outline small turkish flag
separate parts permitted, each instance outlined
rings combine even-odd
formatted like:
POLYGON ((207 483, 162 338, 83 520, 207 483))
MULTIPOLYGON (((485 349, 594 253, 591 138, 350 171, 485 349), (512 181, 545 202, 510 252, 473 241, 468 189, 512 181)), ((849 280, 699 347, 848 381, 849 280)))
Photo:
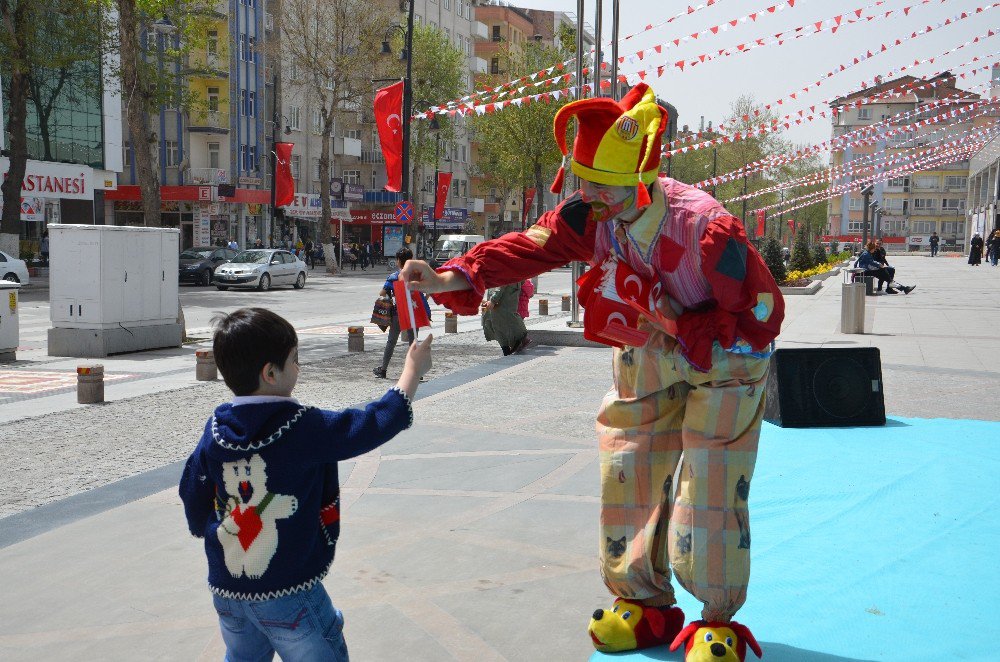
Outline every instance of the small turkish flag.
POLYGON ((404 281, 396 280, 393 285, 400 330, 417 329, 430 326, 430 321, 426 310, 424 301, 420 293, 415 291, 411 292, 404 281))

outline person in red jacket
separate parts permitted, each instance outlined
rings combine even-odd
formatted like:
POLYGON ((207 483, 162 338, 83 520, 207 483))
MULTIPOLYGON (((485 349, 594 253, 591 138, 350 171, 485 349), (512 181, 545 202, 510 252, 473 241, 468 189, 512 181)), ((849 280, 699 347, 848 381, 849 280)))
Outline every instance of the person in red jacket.
MULTIPOLYGON (((759 254, 748 241, 741 223, 707 193, 659 174, 662 135, 667 125, 667 111, 657 104, 652 90, 640 83, 619 102, 604 97, 577 101, 564 106, 555 117, 555 139, 565 156, 567 121, 576 117, 577 129, 570 168, 582 180, 580 189, 525 231, 485 242, 436 270, 419 261, 409 261, 399 276, 458 314, 475 315, 486 288, 523 280, 573 261, 588 261, 592 266, 579 282, 585 335, 614 347, 614 388, 604 399, 597 418, 601 466, 601 572, 614 597, 642 606, 643 618, 655 624, 655 636, 611 642, 601 640, 608 619, 622 619, 618 608, 593 612, 589 633, 598 650, 611 651, 669 643, 681 630, 685 619, 676 602, 671 576, 703 603, 702 620, 715 624, 729 624, 746 599, 750 562, 749 495, 761 426, 769 358, 784 315, 783 296, 759 254)), ((552 190, 561 190, 566 157, 552 190)))

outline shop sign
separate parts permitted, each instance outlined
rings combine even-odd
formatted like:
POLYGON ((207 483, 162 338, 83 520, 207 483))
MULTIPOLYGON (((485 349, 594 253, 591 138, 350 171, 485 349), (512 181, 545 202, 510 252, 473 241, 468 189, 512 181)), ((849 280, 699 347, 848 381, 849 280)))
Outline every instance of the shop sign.
POLYGON ((923 245, 930 245, 929 238, 930 240, 930 235, 911 235, 908 239, 909 244, 918 246, 923 245))
POLYGON ((394 210, 350 210, 351 222, 359 224, 379 225, 392 224, 396 223, 394 210))
MULTIPOLYGON (((447 229, 463 229, 468 219, 468 210, 465 208, 445 207, 442 217, 436 221, 436 227, 438 230, 447 229)), ((435 228, 435 223, 431 217, 432 208, 428 207, 423 210, 421 220, 426 228, 435 228)))
POLYGON ((202 205, 198 208, 196 219, 194 226, 194 233, 193 242, 195 246, 207 246, 212 243, 211 232, 211 219, 213 212, 211 208, 217 205, 206 206, 202 205))
POLYGON ((262 184, 262 179, 257 177, 242 176, 238 178, 238 185, 249 185, 258 186, 262 184))
MULTIPOLYGON (((94 179, 93 168, 70 164, 63 164, 28 160, 22 186, 22 193, 27 197, 63 199, 93 200, 94 179)), ((3 157, 0 161, 0 171, 5 179, 10 166, 9 158, 3 157)))
POLYGON ((286 215, 301 218, 320 218, 322 211, 322 202, 319 194, 304 194, 298 193, 294 195, 292 203, 284 208, 286 215))
POLYGON ((44 222, 44 198, 39 198, 31 197, 29 198, 21 198, 21 221, 44 222))
POLYGON ((344 183, 343 196, 345 200, 354 201, 364 201, 364 189, 363 185, 358 184, 344 183))

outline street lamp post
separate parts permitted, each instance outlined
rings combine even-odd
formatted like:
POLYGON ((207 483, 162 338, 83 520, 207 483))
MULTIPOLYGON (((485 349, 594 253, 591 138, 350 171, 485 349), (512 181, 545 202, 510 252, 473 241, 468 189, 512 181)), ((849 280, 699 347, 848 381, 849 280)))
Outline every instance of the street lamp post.
MULTIPOLYGON (((410 135, 412 108, 412 46, 414 23, 414 0, 409 0, 407 14, 407 24, 405 29, 398 25, 391 25, 386 34, 395 30, 403 31, 405 46, 400 58, 406 60, 406 72, 404 80, 402 138, 403 142, 402 165, 402 190, 407 199, 410 197, 410 135)), ((382 54, 391 54, 391 49, 387 36, 382 45, 382 54)))
POLYGON ((868 237, 869 209, 871 196, 874 192, 874 189, 872 185, 866 185, 861 191, 863 198, 863 213, 862 236, 862 249, 867 245, 868 237))

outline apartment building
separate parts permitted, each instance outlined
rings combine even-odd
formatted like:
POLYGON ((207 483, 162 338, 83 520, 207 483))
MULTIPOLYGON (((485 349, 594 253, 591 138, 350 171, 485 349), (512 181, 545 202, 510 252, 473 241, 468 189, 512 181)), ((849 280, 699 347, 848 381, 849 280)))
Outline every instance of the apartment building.
MULTIPOLYGON (((1000 135, 986 143, 970 160, 970 172, 966 208, 973 230, 978 231, 985 237, 995 228, 1000 228, 1000 135)), ((994 100, 1000 101, 1000 64, 993 64, 990 97, 994 100)))
MULTIPOLYGON (((489 0, 476 6, 476 20, 485 26, 486 38, 475 43, 475 53, 485 70, 477 72, 477 81, 490 86, 499 85, 509 80, 512 75, 503 54, 509 48, 516 48, 531 40, 555 47, 560 46, 560 36, 565 29, 575 35, 577 23, 575 14, 518 7, 499 0, 489 0)), ((474 191, 485 200, 483 211, 473 214, 473 223, 477 232, 493 235, 520 229, 525 224, 529 224, 536 214, 534 202, 525 215, 525 204, 528 200, 524 190, 512 191, 507 199, 483 177, 473 177, 474 191)), ((543 208, 548 211, 558 205, 559 197, 546 189, 535 194, 543 196, 543 208)), ((583 34, 584 50, 588 51, 596 42, 587 25, 583 34)), ((478 152, 474 143, 472 149, 474 161, 478 152)), ((517 112, 509 109, 503 112, 517 112)))
MULTIPOLYGON (((402 227, 395 219, 394 208, 406 195, 384 191, 386 178, 384 161, 371 108, 366 105, 353 114, 342 118, 335 127, 331 158, 331 173, 339 199, 333 199, 332 233, 338 234, 342 220, 346 242, 378 242, 388 250, 393 242, 385 242, 386 231, 397 237, 402 227)), ((316 101, 305 83, 291 65, 285 63, 282 70, 281 105, 289 131, 284 139, 293 142, 292 175, 296 182, 296 203, 285 211, 301 234, 304 219, 319 218, 319 163, 322 152, 322 125, 316 101)), ((463 230, 473 210, 483 205, 472 196, 470 185, 471 151, 464 123, 458 121, 458 130, 454 140, 440 142, 437 169, 452 173, 452 184, 446 201, 444 218, 434 223, 431 219, 435 191, 434 166, 425 166, 413 205, 419 218, 423 219, 423 229, 411 241, 420 256, 431 247, 438 234, 463 230)), ((483 66, 475 58, 473 45, 478 36, 485 37, 485 29, 474 20, 474 0, 414 0, 414 24, 435 28, 456 48, 465 55, 465 89, 471 89, 474 72, 483 66)), ((414 99, 415 113, 448 99, 414 99)), ((386 0, 399 10, 399 23, 405 27, 407 6, 386 0)), ((387 83, 373 83, 373 91, 387 83)))
MULTIPOLYGON (((270 152, 268 92, 274 77, 265 55, 265 43, 273 34, 273 17, 266 0, 219 0, 204 16, 205 45, 188 53, 185 62, 170 62, 163 56, 166 49, 179 46, 179 36, 170 27, 169 20, 157 21, 149 31, 140 36, 140 44, 149 59, 162 69, 172 69, 179 83, 189 89, 194 102, 188 108, 162 108, 149 119, 158 141, 155 162, 161 186, 162 225, 180 228, 182 248, 236 239, 242 247, 260 238, 268 243, 273 232, 269 222, 270 181, 268 156, 270 152)), ((133 163, 133 150, 125 127, 123 186, 108 197, 114 200, 114 223, 121 225, 143 225, 141 199, 133 163)))
MULTIPOLYGON (((841 110, 833 119, 833 138, 870 126, 877 140, 873 144, 862 146, 848 146, 831 154, 831 167, 839 167, 856 161, 859 167, 874 162, 881 164, 894 158, 933 148, 996 121, 989 115, 965 114, 907 132, 889 136, 883 135, 894 128, 937 116, 979 101, 979 95, 957 88, 954 75, 944 73, 933 79, 935 85, 927 89, 913 90, 902 96, 879 99, 841 110), (904 113, 902 119, 889 119, 904 113), (948 104, 938 104, 943 99, 949 100, 948 104)), ((965 250, 970 234, 966 214, 966 197, 970 164, 966 157, 908 171, 875 184, 872 198, 883 211, 877 228, 870 222, 870 236, 883 236, 886 244, 899 250, 916 250, 927 246, 928 237, 935 231, 941 238, 943 250, 965 250)), ((828 235, 844 241, 858 241, 863 235, 863 203, 860 191, 854 190, 833 198, 828 207, 828 235)), ((919 81, 911 76, 903 76, 831 102, 834 108, 866 98, 919 81)), ((889 169, 899 168, 901 164, 885 166, 889 169)))

